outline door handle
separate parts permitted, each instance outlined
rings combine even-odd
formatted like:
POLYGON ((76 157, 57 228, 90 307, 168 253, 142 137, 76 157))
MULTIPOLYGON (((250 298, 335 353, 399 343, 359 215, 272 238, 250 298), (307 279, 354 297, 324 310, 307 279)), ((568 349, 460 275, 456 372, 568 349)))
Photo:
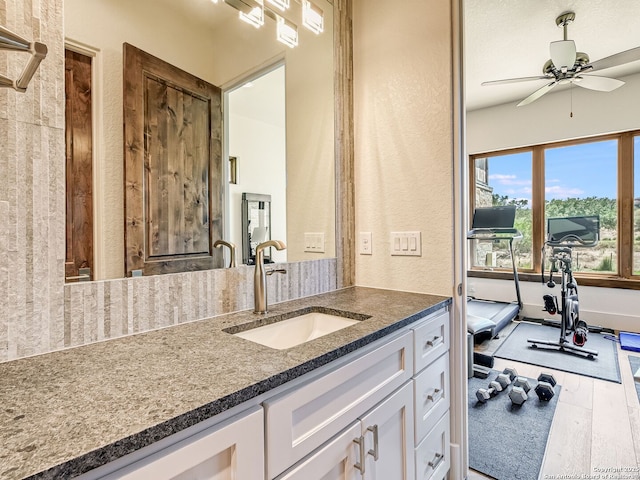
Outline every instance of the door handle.
POLYGON ((438 388, 434 388, 433 392, 425 395, 426 399, 434 403, 435 403, 442 398, 443 394, 442 390, 438 388))
POLYGON ((359 448, 359 452, 360 462, 356 462, 354 465, 355 468, 359 470, 363 477, 365 473, 365 443, 364 438, 365 437, 361 436, 352 440, 357 444, 359 448))
POLYGON ((378 425, 376 424, 367 428, 367 431, 371 431, 373 434, 373 443, 374 441, 373 449, 371 449, 367 452, 368 454, 373 456, 375 462, 376 461, 377 461, 379 457, 379 453, 378 430, 378 425))
POLYGON ((425 345, 431 348, 432 348, 442 343, 443 343, 443 337, 441 336, 434 336, 432 340, 427 340, 425 345))
POLYGON ((444 455, 442 454, 436 453, 434 459, 428 462, 427 461, 428 466, 432 468, 434 470, 436 470, 439 465, 444 459, 444 455))

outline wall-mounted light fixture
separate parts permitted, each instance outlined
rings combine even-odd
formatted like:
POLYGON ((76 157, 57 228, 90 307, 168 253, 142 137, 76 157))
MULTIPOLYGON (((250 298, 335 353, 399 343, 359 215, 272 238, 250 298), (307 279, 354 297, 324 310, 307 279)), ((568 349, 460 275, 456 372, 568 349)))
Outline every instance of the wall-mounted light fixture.
POLYGON ((261 27, 264 23, 264 0, 243 0, 241 1, 250 7, 249 12, 241 11, 239 13, 239 18, 244 21, 252 25, 257 28, 261 27))
POLYGON ((292 48, 298 45, 298 30, 296 25, 281 16, 277 16, 277 40, 286 45, 292 48))
MULTIPOLYGON (((239 18, 257 28, 261 27, 264 23, 265 15, 275 20, 277 28, 277 40, 290 47, 294 47, 298 45, 298 28, 296 24, 271 10, 264 5, 264 0, 224 0, 225 3, 233 7, 239 11, 239 18)), ((302 22, 305 27, 317 34, 323 32, 324 26, 324 22, 323 11, 309 0, 302 0, 302 22)), ((290 0, 267 0, 268 3, 283 12, 290 8, 290 0)), ((211 0, 216 4, 219 0, 211 0)))
POLYGON ((321 33, 323 30, 323 11, 318 7, 312 3, 308 0, 302 0, 302 22, 304 26, 313 32, 317 34, 321 33))
POLYGON ((285 11, 290 7, 290 0, 268 0, 268 2, 272 5, 276 7, 280 10, 284 12, 285 11))

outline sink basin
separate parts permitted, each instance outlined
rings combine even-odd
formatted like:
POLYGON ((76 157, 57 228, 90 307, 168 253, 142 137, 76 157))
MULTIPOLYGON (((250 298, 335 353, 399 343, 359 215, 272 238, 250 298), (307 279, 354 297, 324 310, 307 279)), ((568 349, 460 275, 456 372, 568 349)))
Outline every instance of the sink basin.
POLYGON ((275 349, 287 349, 304 343, 355 324, 369 317, 365 315, 337 311, 329 309, 316 309, 311 311, 304 310, 265 319, 263 320, 269 324, 258 326, 264 322, 254 322, 245 326, 243 331, 231 331, 232 329, 224 330, 234 335, 275 349))

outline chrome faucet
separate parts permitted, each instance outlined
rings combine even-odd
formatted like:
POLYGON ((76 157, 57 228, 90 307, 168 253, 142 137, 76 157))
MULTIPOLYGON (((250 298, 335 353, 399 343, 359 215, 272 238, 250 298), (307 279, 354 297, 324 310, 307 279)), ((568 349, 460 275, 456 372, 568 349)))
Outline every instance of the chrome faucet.
POLYGON ((235 268, 236 266, 235 253, 235 248, 236 250, 235 244, 221 240, 217 240, 213 245, 214 248, 218 248, 222 246, 225 246, 229 248, 230 252, 230 261, 228 269, 229 268, 235 268))
POLYGON ((270 247, 274 247, 278 250, 286 249, 285 243, 278 240, 270 240, 260 244, 256 247, 255 260, 254 283, 254 313, 262 314, 267 313, 267 299, 266 276, 275 273, 286 273, 286 269, 265 269, 264 264, 264 249, 270 247))

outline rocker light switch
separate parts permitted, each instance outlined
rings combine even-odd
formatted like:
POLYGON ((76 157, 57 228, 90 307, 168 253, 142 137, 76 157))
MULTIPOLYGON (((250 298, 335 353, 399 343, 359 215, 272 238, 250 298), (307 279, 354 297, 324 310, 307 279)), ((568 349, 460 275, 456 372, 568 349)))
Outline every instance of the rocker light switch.
POLYGON ((391 256, 421 256, 421 232, 391 232, 391 256))

